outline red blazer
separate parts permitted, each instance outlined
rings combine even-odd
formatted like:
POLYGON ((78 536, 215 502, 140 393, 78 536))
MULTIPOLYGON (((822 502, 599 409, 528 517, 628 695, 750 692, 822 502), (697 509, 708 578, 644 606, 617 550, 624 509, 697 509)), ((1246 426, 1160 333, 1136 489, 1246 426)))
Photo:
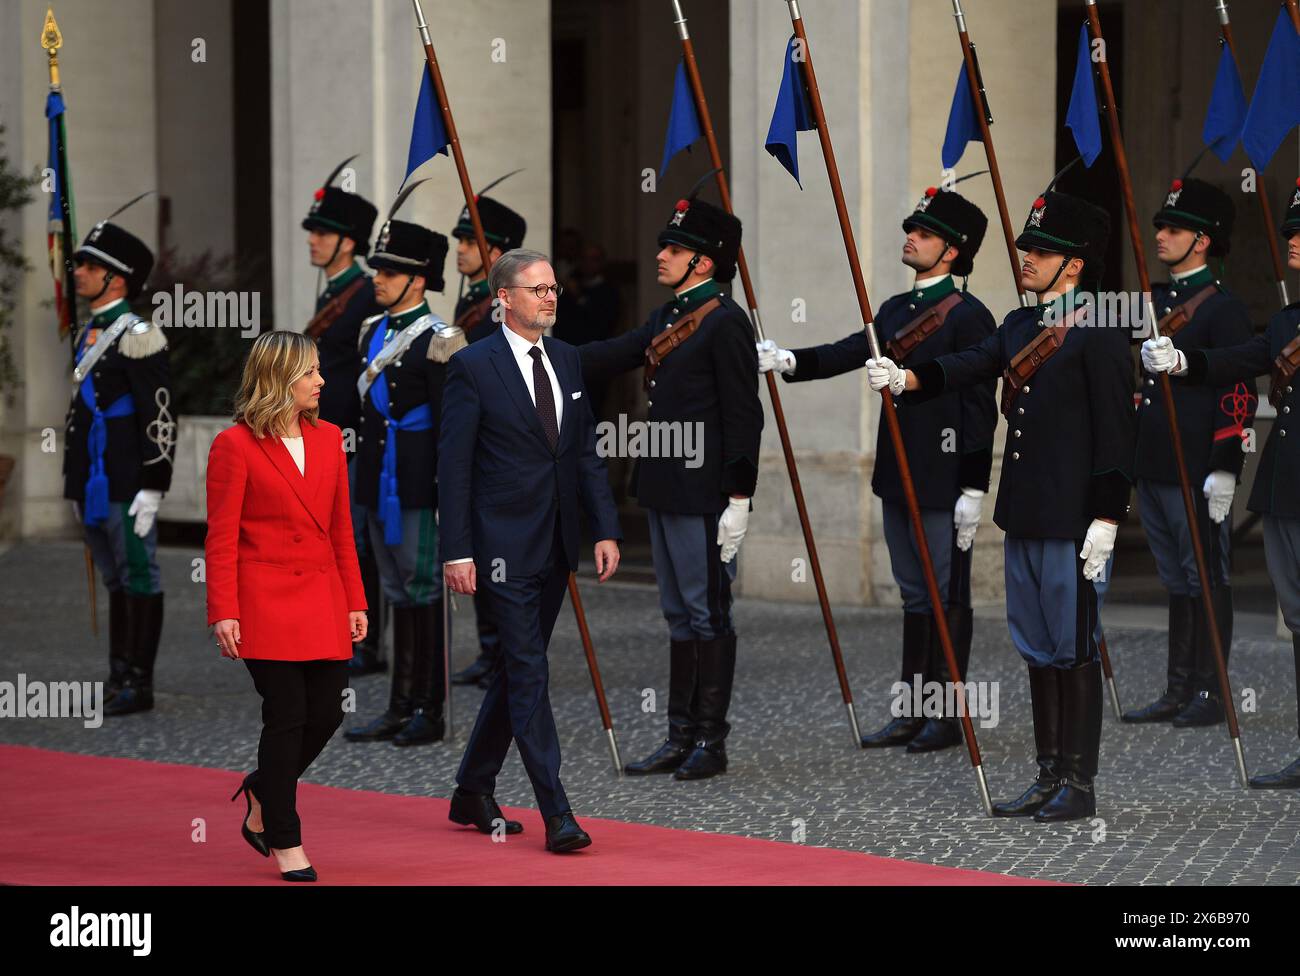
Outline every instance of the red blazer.
POLYGON ((305 477, 278 436, 258 439, 244 421, 220 432, 211 445, 206 475, 208 522, 205 550, 208 625, 227 618, 239 619, 242 642, 238 651, 243 658, 295 661, 351 658, 352 650, 348 613, 367 609, 356 554, 349 501, 347 460, 339 427, 320 419, 314 428, 305 418, 301 423, 305 456, 305 477))

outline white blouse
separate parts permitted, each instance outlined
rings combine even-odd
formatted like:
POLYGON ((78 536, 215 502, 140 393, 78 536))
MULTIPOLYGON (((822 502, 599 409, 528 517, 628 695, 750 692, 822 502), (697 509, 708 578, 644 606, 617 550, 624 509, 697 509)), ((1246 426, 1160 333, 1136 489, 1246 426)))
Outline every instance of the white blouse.
POLYGON ((304 440, 302 436, 295 437, 280 436, 282 442, 288 450, 296 464, 301 474, 305 475, 305 455, 304 440))

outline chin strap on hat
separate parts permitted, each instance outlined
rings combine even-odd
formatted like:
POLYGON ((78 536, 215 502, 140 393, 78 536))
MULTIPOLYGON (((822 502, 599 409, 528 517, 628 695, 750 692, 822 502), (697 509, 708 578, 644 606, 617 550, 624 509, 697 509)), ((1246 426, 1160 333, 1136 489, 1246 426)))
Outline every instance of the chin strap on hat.
POLYGON ((390 309, 401 303, 412 285, 415 274, 410 274, 408 278, 407 282, 399 296, 392 302, 387 304, 385 307, 390 309))
POLYGON ((694 271, 700 259, 701 256, 698 252, 693 254, 683 275, 673 284, 670 287, 674 290, 681 287, 694 271))
POLYGON ((1201 231, 1197 231, 1191 244, 1180 259, 1175 262, 1175 266, 1180 265, 1191 255, 1197 244, 1205 234, 1201 231))
POLYGON ((1051 292, 1057 282, 1067 264, 1073 257, 1065 255, 1057 271, 1045 289, 1043 289, 1043 293, 1051 292))

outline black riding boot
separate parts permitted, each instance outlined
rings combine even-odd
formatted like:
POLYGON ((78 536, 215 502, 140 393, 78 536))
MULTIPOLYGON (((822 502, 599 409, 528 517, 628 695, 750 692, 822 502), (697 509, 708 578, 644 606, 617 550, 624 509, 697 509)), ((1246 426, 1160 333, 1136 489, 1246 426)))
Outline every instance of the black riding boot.
POLYGON ((1121 718, 1126 722, 1137 723, 1170 721, 1187 705, 1192 694, 1192 674, 1195 663, 1195 630, 1200 623, 1195 616, 1199 608, 1189 595, 1169 594, 1168 631, 1167 686, 1162 696, 1144 707, 1125 712, 1121 718))
POLYGON ((442 740, 445 734, 443 710, 445 698, 445 644, 443 630, 443 601, 439 599, 432 603, 414 608, 415 630, 415 661, 413 683, 413 709, 411 719, 393 739, 394 746, 409 746, 426 744, 442 740))
POLYGON ((403 728, 410 719, 414 705, 412 700, 415 660, 415 608, 393 606, 392 611, 393 633, 393 660, 391 692, 387 710, 380 716, 365 725, 349 729, 343 734, 346 740, 354 742, 390 740, 403 728))
MULTIPOLYGON (((1293 762, 1279 771, 1254 777, 1250 781, 1251 787, 1261 789, 1300 789, 1300 757, 1293 762)), ((1293 634, 1292 638, 1296 684, 1297 714, 1298 727, 1300 727, 1300 634, 1293 634)))
POLYGON ((1092 817, 1096 811, 1095 795, 1093 783, 1097 772, 1103 708, 1102 672, 1099 660, 1060 671, 1062 758, 1060 787, 1051 798, 1033 817, 1037 822, 1058 822, 1092 817))
POLYGON ((364 640, 353 645, 354 654, 348 666, 350 676, 356 676, 387 671, 387 662, 382 659, 384 609, 379 572, 372 553, 368 549, 359 559, 360 570, 366 604, 369 609, 367 635, 364 640))
MULTIPOLYGON (((1204 615, 1204 607, 1196 599, 1196 665, 1194 677, 1194 696, 1172 721, 1172 725, 1179 728, 1200 727, 1222 723, 1225 719, 1213 647, 1204 615)), ((1220 635, 1225 667, 1228 663, 1233 631, 1233 614, 1230 585, 1210 590, 1220 635)))
POLYGON ((127 644, 130 661, 123 687, 105 707, 105 716, 119 716, 152 709, 154 704, 153 693, 153 672, 160 641, 163 618, 163 594, 136 595, 127 593, 125 597, 127 644))
MULTIPOLYGON (((944 701, 947 702, 947 691, 950 682, 966 682, 973 635, 973 609, 966 607, 954 606, 946 608, 946 618, 960 675, 955 677, 950 674, 946 658, 940 641, 937 627, 932 628, 930 676, 944 685, 944 701)), ((912 753, 934 751, 962 744, 961 720, 956 713, 948 715, 945 710, 944 718, 927 718, 923 728, 907 745, 907 752, 912 753)))
POLYGON ((126 604, 127 596, 124 590, 109 590, 109 632, 110 654, 110 674, 105 690, 105 703, 110 702, 125 684, 130 665, 130 636, 128 610, 126 604))
POLYGON ((668 738, 656 751, 643 760, 625 765, 624 772, 630 775, 643 775, 674 772, 680 767, 695 744, 695 711, 697 707, 697 680, 698 658, 697 641, 693 638, 689 640, 670 640, 670 675, 668 709, 668 738))
POLYGON ((451 680, 454 685, 477 685, 482 688, 486 689, 495 675, 496 670, 503 666, 499 635, 488 605, 489 599, 481 587, 474 595, 476 626, 479 639, 480 653, 473 663, 464 669, 453 674, 451 680))
MULTIPOLYGON (((931 634, 933 627, 933 617, 927 613, 913 613, 905 611, 903 617, 903 643, 901 677, 899 681, 911 687, 916 680, 925 681, 930 653, 931 634)), ((926 721, 923 716, 908 716, 904 715, 893 719, 881 729, 862 737, 861 744, 863 748, 872 748, 905 745, 921 731, 926 721)), ((911 702, 913 697, 909 694, 907 701, 911 702)))
POLYGON ((707 778, 725 772, 727 767, 725 740, 730 727, 726 719, 733 685, 737 637, 732 634, 724 637, 697 641, 698 665, 695 746, 673 775, 675 779, 688 780, 707 778))
POLYGON ((995 816, 1009 817, 1033 815, 1046 803, 1059 786, 1062 750, 1060 685, 1062 673, 1059 669, 1029 665, 1028 669, 1035 742, 1039 771, 1035 782, 1016 800, 994 805, 993 811, 995 816))

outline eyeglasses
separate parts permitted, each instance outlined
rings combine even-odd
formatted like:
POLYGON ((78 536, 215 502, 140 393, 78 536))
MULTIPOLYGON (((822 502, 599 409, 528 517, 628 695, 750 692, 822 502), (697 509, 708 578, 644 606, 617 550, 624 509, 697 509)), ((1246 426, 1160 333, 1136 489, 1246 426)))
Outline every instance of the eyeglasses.
POLYGON ((557 300, 563 292, 563 287, 558 284, 539 284, 535 286, 520 285, 504 286, 508 288, 516 288, 530 290, 540 299, 545 299, 549 293, 553 293, 557 300))

